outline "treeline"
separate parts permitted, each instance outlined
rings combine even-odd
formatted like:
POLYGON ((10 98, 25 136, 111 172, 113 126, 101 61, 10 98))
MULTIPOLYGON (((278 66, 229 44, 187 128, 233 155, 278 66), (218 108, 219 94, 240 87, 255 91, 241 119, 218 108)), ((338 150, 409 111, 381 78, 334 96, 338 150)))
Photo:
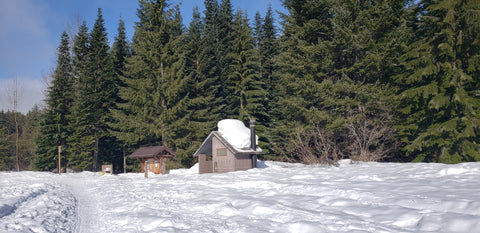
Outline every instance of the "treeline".
POLYGON ((38 123, 40 120, 42 113, 40 109, 35 105, 27 114, 17 113, 13 111, 0 111, 0 171, 9 170, 33 170, 34 168, 33 164, 35 157, 35 139, 38 134, 38 123))
POLYGON ((263 17, 259 12, 251 22, 243 10, 233 10, 230 0, 205 0, 205 12, 194 9, 190 25, 183 25, 179 7, 160 0, 139 0, 134 35, 131 42, 126 38, 124 23, 120 20, 117 36, 110 48, 101 11, 90 32, 84 22, 73 39, 63 32, 58 50, 57 63, 47 95, 47 107, 42 115, 34 164, 37 170, 50 170, 56 168, 57 147, 62 146, 63 166, 76 170, 98 170, 101 164, 112 163, 118 172, 123 169, 123 157, 140 146, 165 144, 178 154, 169 167, 191 166, 195 161, 192 155, 220 119, 235 118, 247 122, 249 118, 255 118, 261 147, 267 152, 263 158, 310 163, 333 162, 342 158, 366 161, 416 161, 454 163, 480 160, 480 88, 480 5, 475 1, 441 0, 437 1, 379 0, 374 1, 282 0, 288 13, 279 15, 281 28, 276 27, 274 12, 269 8, 263 17))

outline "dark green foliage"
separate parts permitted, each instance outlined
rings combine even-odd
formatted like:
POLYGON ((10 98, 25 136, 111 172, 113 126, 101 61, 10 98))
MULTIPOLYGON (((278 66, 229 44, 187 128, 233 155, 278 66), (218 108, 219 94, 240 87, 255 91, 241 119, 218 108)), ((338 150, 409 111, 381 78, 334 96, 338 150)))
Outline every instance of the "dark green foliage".
MULTIPOLYGON (((388 97, 392 92, 381 81, 386 81, 393 66, 393 62, 381 64, 390 53, 403 44, 399 42, 391 45, 387 44, 394 31, 398 31, 404 26, 397 22, 401 20, 403 5, 397 2, 387 1, 287 1, 283 3, 289 11, 289 15, 283 15, 283 35, 281 39, 282 52, 276 61, 276 77, 280 80, 276 88, 278 101, 275 101, 273 112, 275 120, 272 138, 277 154, 282 154, 296 144, 295 127, 301 130, 314 128, 326 129, 328 134, 332 133, 335 137, 332 143, 338 144, 343 156, 353 156, 356 152, 348 149, 348 142, 353 130, 348 127, 357 125, 361 121, 392 127, 392 109, 388 97), (384 21, 390 17, 396 21, 378 25, 379 21, 384 21)), ((372 155, 374 147, 379 147, 384 145, 372 145, 372 155)), ((378 143, 388 143, 384 140, 378 143)))
MULTIPOLYGON (((272 9, 268 8, 263 19, 259 12, 255 15, 252 29, 246 14, 240 10, 234 11, 230 0, 206 0, 203 15, 195 8, 188 29, 184 28, 178 6, 170 6, 166 0, 139 0, 134 36, 130 45, 127 40, 123 20, 119 22, 118 33, 110 50, 108 45, 101 12, 90 34, 84 21, 75 37, 70 58, 67 42, 61 44, 40 130, 36 162, 38 170, 56 168, 56 145, 63 145, 67 166, 80 170, 96 170, 101 163, 112 163, 117 171, 121 171, 123 155, 128 155, 140 146, 165 144, 175 150, 178 156, 169 162, 169 168, 194 165, 195 160, 192 155, 210 132, 216 128, 216 123, 223 118, 237 118, 247 123, 249 118, 256 119, 260 145, 267 153, 264 158, 318 163, 347 157, 357 160, 379 160, 445 162, 480 161, 479 118, 480 59, 479 6, 474 0, 461 1, 447 0, 434 1, 384 0, 366 1, 344 0, 283 0, 287 13, 281 15, 281 32, 277 30, 272 9)), ((0 169, 11 169, 10 147, 12 124, 0 124, 0 169)), ((21 130, 35 134, 33 123, 21 130)), ((36 120, 27 116, 25 122, 36 120)), ((27 162, 31 152, 25 152, 27 162)))
POLYGON ((34 166, 41 170, 50 170, 57 167, 56 159, 58 155, 58 146, 66 146, 68 139, 72 132, 71 119, 70 119, 74 97, 74 90, 75 80, 72 71, 72 60, 70 54, 69 38, 65 31, 62 35, 60 45, 57 51, 57 66, 52 76, 52 81, 48 90, 46 101, 47 107, 42 117, 39 136, 37 139, 37 148, 36 152, 38 156, 34 166))
POLYGON ((188 167, 193 165, 195 161, 191 155, 195 152, 213 127, 214 120, 210 120, 214 117, 210 110, 212 108, 213 96, 207 94, 209 89, 209 80, 202 80, 201 70, 200 65, 202 61, 202 43, 203 25, 198 8, 194 8, 193 14, 193 18, 187 30, 182 42, 183 48, 183 52, 181 59, 183 68, 181 74, 184 86, 184 99, 182 100, 180 117, 172 128, 175 132, 175 142, 177 154, 182 165, 188 167))
POLYGON ((79 75, 77 90, 73 111, 74 121, 74 132, 71 137, 69 150, 72 155, 68 162, 68 166, 77 169, 98 171, 99 167, 99 156, 104 156, 99 154, 100 148, 104 146, 101 143, 102 138, 108 136, 108 128, 107 124, 110 120, 110 110, 114 106, 116 98, 116 88, 113 77, 112 64, 109 54, 109 48, 106 31, 102 14, 99 8, 97 18, 88 39, 87 59, 84 64, 84 73, 79 75))
POLYGON ((122 115, 122 111, 117 106, 126 102, 120 97, 119 90, 126 87, 126 85, 122 80, 125 70, 126 59, 131 56, 131 50, 130 45, 126 37, 124 21, 120 18, 117 34, 111 49, 110 54, 113 64, 113 81, 116 93, 114 93, 115 101, 114 99, 115 104, 111 108, 111 118, 109 122, 109 127, 111 136, 105 139, 104 145, 106 145, 106 148, 102 148, 105 152, 104 161, 107 163, 112 164, 115 172, 124 172, 124 166, 123 157, 127 152, 124 150, 132 151, 131 145, 127 144, 123 137, 125 134, 122 133, 122 122, 116 119, 122 115))
POLYGON ((15 124, 13 120, 13 113, 9 111, 4 113, 3 109, 0 113, 0 170, 4 171, 7 170, 12 170, 16 169, 15 160, 15 124))
POLYGON ((128 145, 156 145, 163 144, 175 149, 176 128, 174 123, 179 123, 184 111, 185 82, 181 79, 182 63, 180 57, 183 28, 178 7, 169 9, 165 1, 140 1, 140 6, 137 14, 141 20, 136 24, 132 47, 133 55, 126 60, 126 70, 122 79, 126 86, 120 88, 120 95, 124 102, 117 104, 120 110, 116 116, 119 125, 116 129, 120 132, 117 136, 128 145))
POLYGON ((86 74, 87 59, 88 53, 88 29, 84 20, 78 29, 78 33, 74 36, 72 52, 73 59, 72 63, 73 67, 73 75, 76 85, 80 77, 86 74))
MULTIPOLYGON (((111 54, 114 70, 114 75, 115 73, 118 77, 122 76, 125 69, 125 63, 127 58, 131 55, 130 46, 127 40, 126 35, 124 21, 120 18, 117 34, 115 37, 115 40, 112 46, 111 50, 111 54)), ((118 82, 121 80, 116 80, 114 81, 118 82)))
POLYGON ((460 1, 445 0, 441 1, 423 1, 419 3, 420 20, 419 25, 418 40, 410 46, 408 52, 402 57, 404 72, 396 77, 396 81, 403 90, 398 97, 402 120, 399 125, 399 131, 405 144, 404 150, 408 156, 416 161, 454 163, 465 161, 478 161, 480 152, 478 128, 480 121, 480 102, 478 98, 478 78, 479 36, 480 10, 477 1, 460 1))
MULTIPOLYGON (((31 170, 35 169, 36 156, 35 151, 36 146, 35 141, 39 131, 39 122, 41 122, 42 110, 41 112, 36 104, 27 114, 17 113, 17 118, 19 126, 19 145, 18 154, 20 170, 31 170)), ((14 113, 10 111, 6 112, 0 110, 0 171, 10 171, 17 170, 15 151, 15 136, 16 138, 15 126, 14 113)))
POLYGON ((257 103, 257 108, 261 109, 260 114, 256 114, 255 117, 257 120, 257 131, 259 135, 259 145, 265 150, 267 154, 273 153, 272 148, 273 137, 271 129, 272 125, 272 117, 275 104, 279 97, 277 92, 279 83, 274 74, 276 67, 276 58, 280 52, 280 47, 277 36, 277 31, 274 25, 274 20, 271 7, 270 5, 263 20, 258 12, 255 17, 254 40, 256 42, 257 66, 257 73, 262 89, 263 95, 259 96, 257 103))

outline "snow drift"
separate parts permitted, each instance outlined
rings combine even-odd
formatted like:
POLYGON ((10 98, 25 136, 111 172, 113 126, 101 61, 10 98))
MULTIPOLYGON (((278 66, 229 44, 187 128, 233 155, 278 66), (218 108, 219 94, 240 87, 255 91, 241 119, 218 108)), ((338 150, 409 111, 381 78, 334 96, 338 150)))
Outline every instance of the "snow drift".
POLYGON ((0 232, 477 232, 480 227, 480 163, 465 163, 453 165, 436 164, 358 163, 352 164, 347 160, 342 160, 339 167, 313 166, 266 161, 259 163, 265 168, 219 174, 196 174, 195 168, 174 170, 166 176, 158 175, 145 179, 142 174, 102 175, 90 172, 58 175, 40 172, 0 173, 0 232))

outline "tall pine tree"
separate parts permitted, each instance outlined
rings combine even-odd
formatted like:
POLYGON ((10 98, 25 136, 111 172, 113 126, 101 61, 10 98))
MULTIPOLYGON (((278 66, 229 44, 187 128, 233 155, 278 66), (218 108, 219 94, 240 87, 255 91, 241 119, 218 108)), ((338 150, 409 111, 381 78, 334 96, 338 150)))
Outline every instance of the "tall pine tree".
POLYGON ((96 21, 88 39, 88 47, 87 60, 81 65, 85 65, 85 74, 79 77, 77 88, 78 92, 75 99, 74 114, 74 121, 75 131, 72 136, 71 145, 71 153, 75 155, 69 162, 71 166, 77 169, 97 171, 99 168, 99 158, 104 151, 101 151, 105 144, 105 140, 108 135, 108 127, 107 123, 111 121, 110 116, 110 111, 115 102, 115 98, 116 88, 113 82, 112 63, 109 54, 109 48, 106 30, 101 10, 99 9, 96 21))
MULTIPOLYGON (((67 33, 63 31, 60 44, 57 50, 57 64, 54 72, 52 76, 52 80, 47 92, 46 100, 47 108, 42 117, 40 133, 37 139, 37 161, 35 161, 35 168, 42 170, 50 170, 57 167, 57 147, 60 146, 66 147, 66 143, 72 131, 70 117, 72 109, 72 105, 74 98, 74 77, 72 74, 72 60, 70 53, 69 39, 67 33)), ((65 153, 63 161, 65 163, 65 153)))
POLYGON ((454 163, 465 161, 480 161, 480 136, 478 132, 480 123, 480 102, 478 98, 479 68, 479 39, 480 8, 476 1, 439 0, 441 1, 421 1, 419 5, 420 18, 418 34, 418 41, 411 45, 408 52, 403 56, 403 63, 404 73, 396 77, 397 83, 403 90, 398 97, 400 103, 399 108, 402 115, 402 120, 399 126, 401 136, 406 144, 404 150, 408 157, 416 161, 454 163))
POLYGON ((132 45, 132 56, 126 60, 126 70, 122 79, 127 86, 120 88, 120 96, 125 102, 118 105, 122 112, 116 116, 116 120, 123 126, 124 138, 129 144, 146 145, 153 145, 164 144, 173 148, 173 136, 169 124, 175 121, 174 111, 180 111, 177 107, 183 95, 179 94, 183 89, 179 74, 181 68, 180 55, 181 49, 179 48, 183 31, 178 7, 169 9, 166 1, 145 1, 141 0, 137 14, 139 19, 135 26, 135 32, 132 45))
POLYGON ((131 56, 131 52, 130 45, 126 37, 124 22, 121 18, 120 20, 114 42, 111 49, 110 54, 113 64, 113 81, 115 85, 115 105, 113 105, 111 110, 112 118, 108 125, 112 136, 108 138, 109 141, 107 149, 110 153, 109 159, 113 166, 114 170, 119 171, 126 171, 123 160, 126 159, 126 155, 131 152, 131 145, 127 143, 128 139, 124 138, 126 134, 122 132, 123 124, 116 119, 121 116, 121 111, 118 107, 119 104, 124 103, 124 100, 120 97, 119 90, 127 85, 122 80, 126 69, 125 67, 126 59, 131 56), (120 154, 124 157, 123 159, 119 156, 120 154))
MULTIPOLYGON (((380 26, 375 23, 402 15, 404 5, 385 1, 294 1, 287 0, 283 2, 289 13, 283 16, 283 35, 281 39, 282 52, 276 61, 277 69, 274 77, 279 79, 277 87, 278 98, 273 109, 274 121, 273 145, 279 154, 289 150, 298 140, 294 129, 303 132, 318 128, 334 136, 331 145, 338 146, 343 155, 349 156, 358 153, 350 150, 347 142, 354 132, 352 127, 367 122, 373 127, 380 126, 390 128, 391 110, 388 98, 392 92, 378 81, 388 78, 386 67, 394 66, 393 62, 386 65, 380 65, 367 71, 366 69, 385 58, 388 52, 377 53, 385 48, 391 50, 388 46, 375 47, 374 44, 386 43, 391 33, 401 26, 397 21, 380 26), (366 60, 365 57, 372 54, 384 57, 366 60), (384 12, 378 9, 390 9, 384 12)), ((372 149, 387 146, 382 144, 368 147, 372 149)), ((390 140, 380 140, 380 143, 390 143, 390 140)))

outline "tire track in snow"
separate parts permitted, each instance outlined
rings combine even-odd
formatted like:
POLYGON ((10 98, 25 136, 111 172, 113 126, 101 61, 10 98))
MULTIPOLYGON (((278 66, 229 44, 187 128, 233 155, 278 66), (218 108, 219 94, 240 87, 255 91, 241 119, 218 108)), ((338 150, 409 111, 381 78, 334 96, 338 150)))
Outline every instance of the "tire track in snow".
POLYGON ((5 232, 71 232, 75 225, 75 220, 71 217, 75 215, 75 206, 71 204, 75 202, 75 197, 63 186, 51 180, 32 180, 31 183, 20 183, 10 189, 17 194, 17 198, 10 198, 11 204, 3 204, 1 208, 0 231, 5 232))
POLYGON ((24 203, 36 198, 41 195, 47 192, 48 191, 44 189, 40 189, 40 190, 30 193, 26 196, 22 197, 16 202, 11 205, 5 204, 4 203, 1 207, 0 205, 0 219, 1 219, 8 216, 13 214, 17 211, 18 207, 24 203))
POLYGON ((99 207, 97 200, 94 196, 94 192, 85 181, 80 178, 73 178, 69 177, 64 180, 65 184, 70 188, 76 200, 76 212, 75 221, 76 223, 72 232, 84 233, 99 232, 103 232, 104 229, 102 228, 98 209, 99 207))

